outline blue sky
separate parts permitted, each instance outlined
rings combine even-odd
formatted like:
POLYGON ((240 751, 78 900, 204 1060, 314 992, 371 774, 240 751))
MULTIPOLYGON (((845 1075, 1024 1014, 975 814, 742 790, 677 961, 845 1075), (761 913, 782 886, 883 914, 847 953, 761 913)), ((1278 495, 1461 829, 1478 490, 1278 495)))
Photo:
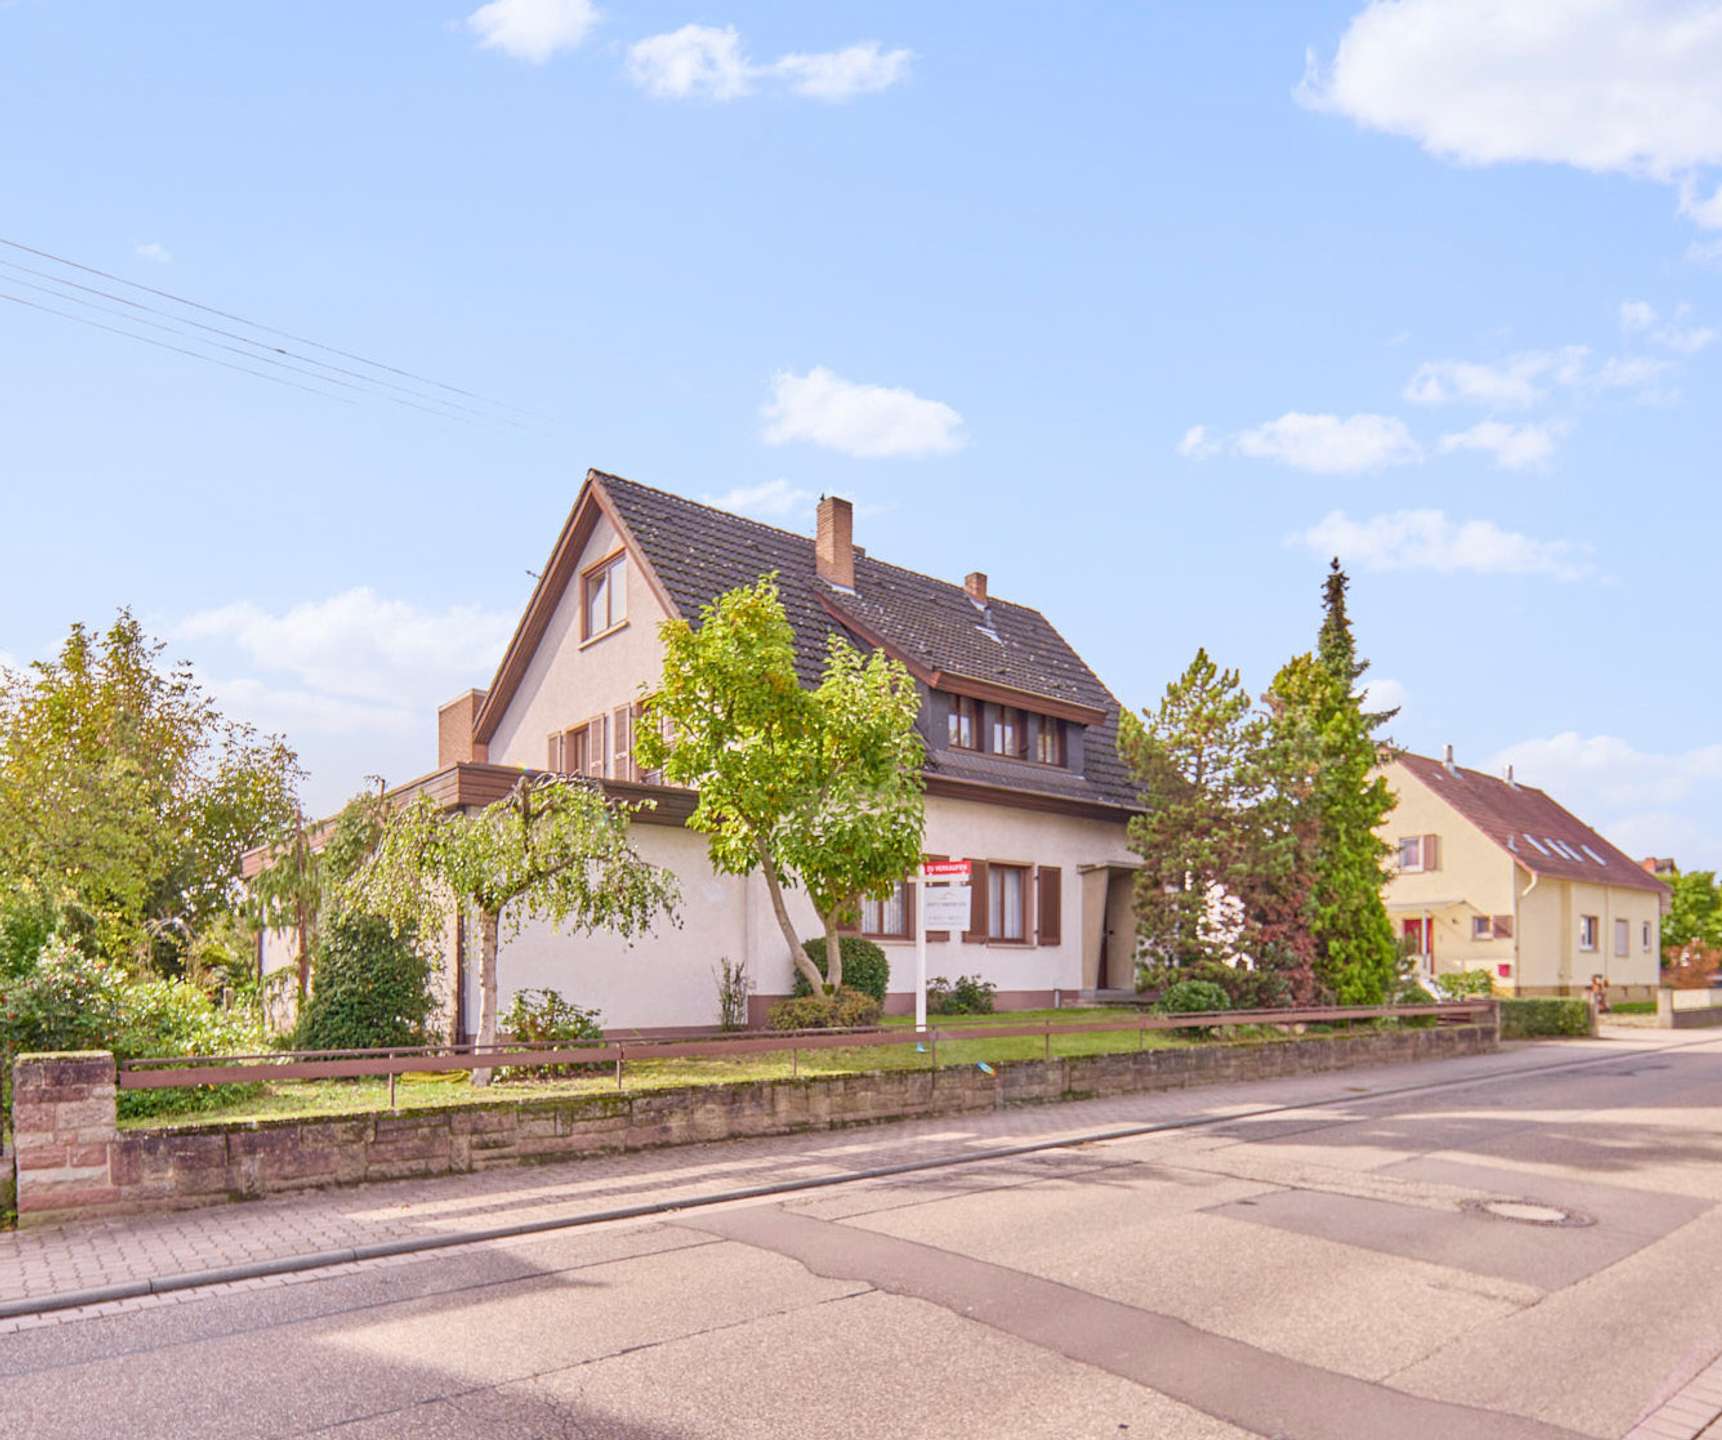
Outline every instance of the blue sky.
MULTIPOLYGON (((1282 659, 1313 642, 1321 570, 1336 547, 1354 572, 1354 617, 1405 744, 1491 767, 1507 759, 1630 850, 1722 865, 1722 751, 1712 633, 1722 313, 1722 5, 1521 0, 1508 24, 1481 0, 1181 5, 602 3, 571 1, 156 6, 21 0, 0 7, 0 236, 486 397, 462 420, 389 402, 375 386, 313 395, 0 300, 0 652, 22 661, 127 603, 197 666, 230 707, 298 744, 320 809, 375 771, 397 781, 433 767, 435 702, 487 678, 588 465, 805 527, 821 491, 858 502, 858 541, 885 558, 949 577, 986 569, 995 593, 1043 608, 1127 704, 1150 704, 1200 643, 1259 690, 1282 659)), ((28 267, 225 328, 229 323, 0 245, 0 292, 131 329, 28 267)), ((216 336, 140 332, 202 351, 216 336)))

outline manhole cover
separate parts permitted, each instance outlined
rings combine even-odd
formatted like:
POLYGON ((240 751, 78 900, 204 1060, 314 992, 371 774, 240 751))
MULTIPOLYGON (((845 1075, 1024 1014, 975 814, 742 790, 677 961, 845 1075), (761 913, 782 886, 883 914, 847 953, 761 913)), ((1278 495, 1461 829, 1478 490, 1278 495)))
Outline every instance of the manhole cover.
POLYGON ((1577 1211, 1527 1200, 1481 1200, 1463 1202, 1462 1208, 1494 1218, 1518 1223, 1549 1227, 1585 1227, 1595 1223, 1593 1218, 1577 1211))

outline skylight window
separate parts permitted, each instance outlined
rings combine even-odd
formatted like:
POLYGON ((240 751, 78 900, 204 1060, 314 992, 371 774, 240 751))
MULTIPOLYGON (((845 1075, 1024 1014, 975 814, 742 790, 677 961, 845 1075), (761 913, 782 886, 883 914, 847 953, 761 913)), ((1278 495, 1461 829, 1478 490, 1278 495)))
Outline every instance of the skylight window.
POLYGON ((1547 844, 1559 857, 1575 860, 1582 860, 1579 856, 1562 842, 1551 837, 1544 837, 1547 844))
POLYGON ((1535 849, 1540 853, 1546 856, 1550 853, 1540 841, 1527 832, 1524 835, 1525 840, 1535 849))
POLYGON ((1588 844, 1580 846, 1588 856, 1600 866, 1606 866, 1607 862, 1605 858, 1596 853, 1588 844))

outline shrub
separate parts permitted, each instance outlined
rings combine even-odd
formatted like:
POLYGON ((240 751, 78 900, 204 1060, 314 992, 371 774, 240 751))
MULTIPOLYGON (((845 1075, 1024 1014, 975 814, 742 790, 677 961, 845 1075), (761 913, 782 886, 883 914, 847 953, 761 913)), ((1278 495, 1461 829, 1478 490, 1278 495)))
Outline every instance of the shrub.
POLYGON ((1589 1001, 1583 998, 1505 998, 1499 1001, 1501 1017, 1501 1034, 1503 1039, 1565 1037, 1583 1037, 1591 1034, 1591 1015, 1589 1001))
MULTIPOLYGON (((1393 997, 1392 1004, 1399 1006, 1419 1006, 1437 1003, 1435 997, 1415 979, 1406 979, 1401 981, 1393 997)), ((1411 1017, 1400 1017, 1396 1023, 1406 1028, 1429 1028, 1437 1023, 1438 1016, 1415 1016, 1411 1017)))
POLYGON ((927 1010, 933 1014, 992 1014, 995 1008, 996 985, 976 975, 964 975, 953 982, 942 976, 929 979, 927 989, 927 1010))
MULTIPOLYGON (((843 936, 839 941, 842 964, 843 987, 857 990, 872 997, 882 1006, 885 1000, 889 979, 889 965, 883 949, 873 942, 857 936, 843 936)), ((825 941, 823 936, 805 940, 802 948, 823 977, 827 972, 825 941)), ((792 994, 799 997, 812 995, 812 988, 798 967, 795 971, 792 994)))
POLYGON ((1224 1011, 1232 1008, 1226 991, 1211 980, 1179 980, 1167 988, 1156 1007, 1160 1012, 1168 1014, 1182 1014, 1224 1011))
POLYGON ((0 1003, 0 1049, 14 1056, 20 1053, 106 1049, 112 1048, 120 1031, 126 979, 119 967, 101 957, 90 957, 62 937, 48 938, 28 970, 6 984, 0 1003))
POLYGON ((720 1030, 731 1031, 745 1029, 747 1024, 750 983, 746 961, 732 962, 726 957, 721 957, 715 974, 717 982, 720 1030))
POLYGON ((862 1028, 873 1026, 879 1021, 881 1004, 872 996, 845 986, 836 995, 816 996, 810 994, 777 1002, 768 1013, 768 1025, 775 1030, 862 1028))
POLYGON ((1474 969, 1437 975, 1436 980, 1441 989, 1451 998, 1489 997, 1493 992, 1493 979, 1486 969, 1474 969))
POLYGON ((1177 980, 1206 982, 1224 990, 1231 1009, 1261 1009, 1282 1008, 1290 1004, 1291 996, 1290 986, 1283 975, 1275 971, 1250 968, 1242 965, 1235 966, 1210 960, 1185 969, 1176 976, 1177 980))
MULTIPOLYGON (((510 1007, 500 1018, 500 1028, 519 1042, 547 1043, 566 1048, 602 1042, 604 1037, 599 1011, 585 1009, 569 1002, 555 989, 528 989, 516 991, 510 1007)), ((505 1078, 543 1078, 571 1073, 589 1067, 578 1065, 511 1065, 498 1072, 505 1078)))
POLYGON ((437 1004, 431 990, 432 964, 410 935, 397 935, 385 920, 372 916, 346 912, 328 924, 321 935, 314 964, 312 995, 294 1031, 292 1049, 354 1049, 420 1045, 426 1041, 427 1023, 437 1004))

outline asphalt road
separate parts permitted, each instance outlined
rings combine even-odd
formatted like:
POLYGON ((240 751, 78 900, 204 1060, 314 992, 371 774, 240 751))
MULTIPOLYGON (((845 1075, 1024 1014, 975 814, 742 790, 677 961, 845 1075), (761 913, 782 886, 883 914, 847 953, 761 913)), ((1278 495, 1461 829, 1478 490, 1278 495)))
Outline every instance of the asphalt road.
MULTIPOLYGON (((517 1242, 474 1246, 291 1286, 229 1290, 193 1301, 0 1336, 0 1437, 416 1437, 654 1437, 1215 1437, 1250 1435, 1385 1440, 1622 1436, 1722 1354, 1722 1038, 1621 1033, 1598 1064, 1547 1070, 1564 1049, 1522 1047, 1524 1071, 1470 1084, 1058 1151, 517 1242), (1503 1215, 1485 1208, 1504 1199, 1540 1208, 1503 1215)), ((1440 1078, 1440 1064, 1395 1071, 1399 1083, 1440 1078)))

